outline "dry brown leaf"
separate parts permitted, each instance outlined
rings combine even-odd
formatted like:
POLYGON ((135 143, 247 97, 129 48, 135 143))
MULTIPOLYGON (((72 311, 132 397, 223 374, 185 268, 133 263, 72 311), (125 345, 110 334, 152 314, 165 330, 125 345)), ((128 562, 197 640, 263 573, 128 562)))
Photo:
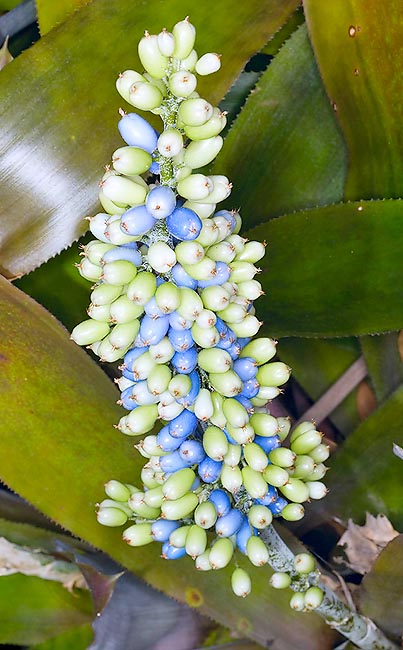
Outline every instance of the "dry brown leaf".
POLYGON ((381 514, 375 517, 367 512, 366 517, 366 522, 364 526, 357 525, 350 519, 348 523, 347 529, 338 542, 338 546, 342 547, 347 559, 339 558, 335 558, 336 562, 345 564, 354 571, 363 575, 369 572, 379 554, 386 545, 399 534, 393 527, 387 517, 381 514))
POLYGON ((9 63, 13 60, 13 56, 11 54, 8 49, 8 45, 9 37, 7 36, 3 44, 0 49, 0 70, 2 69, 9 63))

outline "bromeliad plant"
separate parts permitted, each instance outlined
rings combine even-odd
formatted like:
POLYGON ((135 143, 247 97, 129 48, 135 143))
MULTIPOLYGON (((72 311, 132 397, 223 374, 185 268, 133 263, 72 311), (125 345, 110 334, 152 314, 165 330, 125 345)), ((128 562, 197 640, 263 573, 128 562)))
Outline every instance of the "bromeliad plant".
MULTIPOLYGON (((157 35, 146 33, 137 47, 145 72, 127 70, 116 80, 119 93, 136 108, 159 114, 164 125, 160 135, 141 115, 120 111, 119 131, 127 145, 116 150, 100 184, 99 198, 105 211, 90 218, 90 231, 98 238, 85 245, 79 271, 84 278, 95 282, 88 311, 90 318, 75 327, 71 336, 79 345, 87 345, 104 361, 113 362, 123 358, 122 376, 116 380, 121 392, 120 404, 130 413, 121 418, 116 428, 130 436, 147 436, 135 447, 148 459, 141 473, 142 489, 111 479, 105 486, 107 498, 98 505, 97 521, 106 526, 123 526, 128 520, 136 522, 124 530, 123 539, 133 547, 161 541, 163 559, 191 556, 198 570, 220 569, 229 564, 237 547, 257 567, 269 562, 269 552, 259 533, 270 527, 273 516, 296 522, 304 516, 303 502, 325 496, 324 477, 329 450, 312 422, 301 423, 292 433, 289 448, 282 446, 290 431, 290 419, 271 415, 266 407, 289 377, 290 369, 281 361, 271 361, 276 353, 276 342, 269 338, 252 338, 261 326, 252 303, 263 293, 255 265, 265 254, 265 244, 240 237, 241 217, 237 211, 217 210, 217 204, 229 196, 232 184, 225 175, 207 175, 196 171, 210 164, 222 147, 226 116, 196 92, 197 76, 215 73, 221 65, 220 56, 211 52, 198 57, 195 50, 195 28, 187 18, 157 35), (150 433, 158 420, 165 425, 156 434, 150 433), (140 174, 149 174, 147 183, 140 174)), ((313 609, 321 603, 323 592, 308 580, 297 580, 300 590, 290 601, 295 609, 313 609)), ((236 567, 232 575, 232 588, 238 596, 247 596, 252 587, 246 570, 236 567)), ((311 574, 311 581, 316 582, 315 563, 303 555, 295 562, 296 574, 311 574)), ((291 585, 289 573, 276 573, 271 583, 278 588, 291 585)))

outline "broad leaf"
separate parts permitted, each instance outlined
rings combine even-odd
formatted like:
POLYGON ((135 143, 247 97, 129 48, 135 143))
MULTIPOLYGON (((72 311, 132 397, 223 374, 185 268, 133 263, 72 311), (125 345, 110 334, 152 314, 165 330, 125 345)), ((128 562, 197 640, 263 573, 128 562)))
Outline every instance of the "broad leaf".
POLYGON ((93 637, 93 631, 91 625, 85 625, 73 628, 62 634, 52 638, 38 645, 31 646, 30 650, 87 650, 93 637))
POLYGON ((403 243, 403 201, 385 200, 342 204, 304 211, 267 222, 245 233, 249 239, 268 240, 269 244, 266 257, 260 264, 266 271, 261 278, 266 295, 257 302, 257 310, 267 324, 267 331, 276 336, 346 336, 387 331, 400 328, 403 321, 403 307, 401 299, 403 243))
POLYGON ((307 207, 332 203, 341 199, 345 173, 346 161, 343 141, 322 84, 304 24, 288 40, 263 75, 227 136, 224 147, 214 165, 214 172, 227 174, 234 186, 228 205, 241 207, 245 225, 251 227, 271 217, 307 207))
POLYGON ((386 0, 382 2, 369 2, 365 0, 341 0, 337 2, 318 2, 314 0, 304 0, 305 12, 311 39, 321 73, 331 101, 337 106, 337 115, 344 133, 349 154, 349 168, 344 198, 355 200, 367 198, 400 197, 403 192, 403 132, 402 128, 403 110, 401 91, 403 75, 400 63, 403 55, 401 4, 400 0, 386 0))
MULTIPOLYGON (((112 4, 107 0, 98 0, 82 8, 17 59, 9 71, 7 66, 0 77, 3 136, 0 151, 0 173, 4 179, 0 217, 2 236, 0 247, 0 271, 9 278, 26 273, 68 246, 86 230, 87 224, 84 217, 98 208, 98 180, 113 151, 122 143, 117 131, 118 109, 124 103, 114 87, 118 72, 127 68, 141 68, 134 47, 146 28, 151 32, 173 25, 188 13, 189 5, 182 0, 173 6, 167 2, 154 12, 140 0, 117 0, 112 4), (24 82, 24 93, 20 93, 22 78, 24 82)), ((198 52, 217 51, 222 53, 225 64, 214 80, 201 79, 200 92, 213 102, 218 102, 236 78, 245 63, 283 23, 298 4, 298 0, 272 0, 267 7, 257 0, 235 5, 229 0, 224 0, 218 4, 212 2, 193 4, 192 19, 198 30, 198 52), (253 39, 244 39, 245 31, 254 35, 253 39)))
MULTIPOLYGON (((292 375, 312 399, 314 401, 320 398, 332 384, 340 378, 343 374, 359 356, 359 347, 354 339, 337 339, 329 340, 293 338, 283 338, 277 348, 282 361, 286 362, 292 369, 292 375)), ((356 399, 357 395, 355 389, 330 415, 330 420, 346 435, 358 426, 360 421, 357 411, 356 399)))
POLYGON ((390 396, 397 387, 403 383, 403 364, 399 353, 398 344, 398 333, 394 332, 380 337, 362 337, 360 342, 374 390, 380 403, 390 396))
POLYGON ((365 576, 361 585, 358 597, 362 613, 373 620, 385 630, 385 632, 395 636, 396 640, 401 638, 403 634, 403 625, 401 613, 403 606, 403 535, 400 535, 390 542, 377 558, 371 571, 365 576))
POLYGON ((395 528, 400 529, 403 524, 403 506, 401 485, 402 481, 402 461, 393 454, 393 442, 403 445, 403 436, 401 424, 403 413, 403 387, 400 387, 386 402, 354 431, 337 451, 327 464, 332 468, 326 476, 326 483, 331 491, 323 502, 318 502, 311 508, 326 519, 336 516, 346 521, 351 517, 357 525, 363 523, 367 511, 373 514, 381 513, 387 516, 395 528))
POLYGON ((19 645, 26 645, 41 642, 71 628, 92 621, 92 606, 90 594, 86 591, 76 591, 72 594, 60 584, 35 577, 29 577, 19 574, 0 578, 0 643, 9 643, 19 645))
POLYGON ((77 10, 89 2, 91 0, 59 0, 55 3, 54 0, 36 0, 37 11, 39 28, 42 36, 49 32, 54 27, 63 22, 72 12, 77 10))
POLYGON ((160 547, 155 543, 137 550, 129 547, 121 541, 121 530, 104 528, 95 521, 95 503, 103 498, 103 483, 111 477, 135 484, 144 461, 132 448, 133 441, 114 430, 112 426, 123 412, 114 403, 116 392, 111 383, 87 356, 70 341, 64 329, 42 308, 3 279, 0 294, 1 363, 0 386, 3 432, 0 442, 0 455, 8 458, 1 471, 1 478, 15 490, 76 535, 98 547, 154 586, 187 603, 229 627, 264 644, 271 639, 275 639, 274 650, 326 650, 331 647, 332 631, 314 614, 302 617, 290 611, 287 594, 279 594, 267 588, 268 570, 251 568, 254 590, 251 596, 242 602, 230 592, 230 567, 220 572, 196 572, 190 559, 181 560, 180 565, 159 559, 160 547))

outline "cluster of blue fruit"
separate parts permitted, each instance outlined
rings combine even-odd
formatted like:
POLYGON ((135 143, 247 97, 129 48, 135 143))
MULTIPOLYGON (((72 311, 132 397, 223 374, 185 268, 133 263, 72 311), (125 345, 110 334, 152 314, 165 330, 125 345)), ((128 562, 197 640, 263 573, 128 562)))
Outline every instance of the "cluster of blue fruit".
MULTIPOLYGON (((105 210, 90 219, 90 230, 96 238, 84 247, 79 272, 94 283, 87 319, 73 330, 72 337, 78 344, 89 346, 103 361, 114 362, 123 358, 118 384, 121 394, 119 402, 127 411, 116 426, 126 435, 143 437, 136 446, 146 460, 141 475, 142 488, 112 480, 105 484, 107 498, 98 505, 97 520, 107 526, 129 525, 122 537, 132 547, 161 541, 163 558, 173 560, 189 554, 199 570, 219 569, 229 564, 237 547, 256 567, 268 563, 269 553, 259 533, 270 525, 274 515, 293 522, 304 516, 303 502, 324 497, 327 448, 312 422, 301 423, 290 436, 290 447, 281 446, 290 431, 289 419, 273 417, 266 405, 279 394, 291 371, 283 362, 273 360, 277 343, 269 338, 253 338, 261 326, 252 303, 262 294, 255 264, 265 255, 265 244, 240 237, 241 219, 237 211, 217 210, 217 204, 229 196, 232 186, 227 177, 199 172, 214 159, 224 143, 219 134, 226 124, 226 116, 196 93, 196 74, 206 75, 220 68, 220 56, 210 53, 199 58, 194 49, 195 27, 186 19, 157 35, 146 34, 139 43, 139 55, 145 72, 125 71, 116 82, 120 94, 134 106, 161 116, 164 127, 160 134, 139 114, 121 112, 119 131, 126 145, 118 149, 100 183, 100 202, 105 210)), ((236 595, 247 596, 251 587, 248 572, 235 567, 231 584, 236 595)))

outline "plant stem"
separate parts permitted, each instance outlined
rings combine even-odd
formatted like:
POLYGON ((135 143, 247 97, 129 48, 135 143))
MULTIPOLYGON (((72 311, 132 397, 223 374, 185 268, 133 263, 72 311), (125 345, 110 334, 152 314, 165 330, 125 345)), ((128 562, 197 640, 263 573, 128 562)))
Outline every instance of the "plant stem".
MULTIPOLYGON (((326 622, 330 626, 342 634, 362 650, 398 650, 398 646, 387 638, 379 628, 369 619, 354 612, 343 602, 326 586, 319 581, 318 586, 324 591, 324 598, 320 606, 315 610, 326 622)), ((296 575, 294 564, 294 554, 281 538, 273 526, 270 526, 261 533, 261 538, 265 543, 269 552, 269 562, 274 571, 288 572, 292 578, 296 575)), ((311 581, 317 583, 316 574, 311 574, 313 577, 311 581)))

